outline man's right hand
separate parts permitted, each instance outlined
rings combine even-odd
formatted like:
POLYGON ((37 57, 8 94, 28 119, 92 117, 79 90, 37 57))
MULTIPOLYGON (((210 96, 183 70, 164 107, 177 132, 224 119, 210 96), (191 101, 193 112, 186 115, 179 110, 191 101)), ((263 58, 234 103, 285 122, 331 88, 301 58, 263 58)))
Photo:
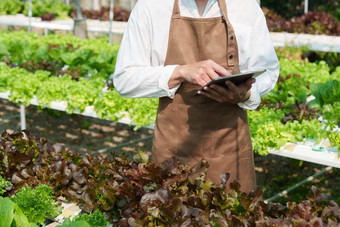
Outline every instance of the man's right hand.
POLYGON ((202 86, 214 79, 219 77, 228 76, 232 74, 227 70, 218 64, 211 60, 205 60, 203 61, 192 64, 182 65, 176 67, 168 83, 170 89, 185 81, 202 86))

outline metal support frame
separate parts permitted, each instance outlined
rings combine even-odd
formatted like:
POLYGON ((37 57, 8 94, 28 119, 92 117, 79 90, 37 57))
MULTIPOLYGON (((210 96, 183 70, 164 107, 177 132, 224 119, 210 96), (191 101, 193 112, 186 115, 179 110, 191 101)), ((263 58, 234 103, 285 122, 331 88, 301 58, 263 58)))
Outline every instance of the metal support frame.
POLYGON ((80 20, 84 19, 83 18, 81 10, 80 4, 78 0, 76 0, 74 1, 76 8, 76 19, 80 20))
POLYGON ((113 42, 112 41, 112 25, 114 18, 114 0, 110 0, 110 6, 109 21, 109 43, 113 42))
MULTIPOLYGON (((325 173, 333 169, 331 168, 334 168, 329 166, 309 177, 290 187, 271 197, 265 200, 266 203, 271 202, 278 198, 286 195, 290 192, 302 185, 315 179, 325 173)), ((128 146, 132 144, 151 139, 153 139, 153 135, 149 135, 148 137, 142 138, 119 144, 117 145, 118 146, 101 149, 94 152, 93 153, 94 155, 99 154, 103 154, 116 149, 123 147, 128 146)), ((20 114, 21 130, 22 130, 26 129, 26 125, 25 106, 22 104, 20 104, 20 114)), ((0 118, 0 122, 3 119, 8 119, 17 117, 19 116, 9 116, 11 117, 4 118, 0 118)))
POLYGON ((21 130, 27 129, 26 128, 26 119, 25 110, 25 106, 22 104, 20 104, 20 116, 21 130))
POLYGON ((92 9, 96 10, 100 10, 100 5, 99 0, 93 0, 92 3, 92 9))
POLYGON ((76 9, 76 18, 73 18, 74 23, 73 30, 73 34, 77 36, 82 39, 86 39, 88 36, 87 25, 86 21, 86 17, 83 17, 80 4, 78 0, 74 0, 74 2, 76 9))
MULTIPOLYGON (((108 148, 105 148, 95 152, 93 152, 94 154, 105 153, 112 150, 130 145, 136 143, 143 141, 150 140, 148 139, 153 139, 153 135, 149 135, 151 136, 147 136, 147 137, 129 141, 124 143, 118 144, 117 146, 108 148)), ((4 118, 0 118, 0 122, 3 119, 8 119, 15 118, 20 116, 20 120, 21 130, 27 129, 26 128, 26 119, 25 108, 24 104, 20 104, 20 115, 17 115, 4 118)))
POLYGON ((272 202, 274 200, 278 198, 286 195, 293 190, 302 185, 313 180, 323 174, 331 170, 333 168, 331 167, 326 167, 326 168, 319 172, 307 178, 300 182, 277 194, 273 196, 268 199, 265 200, 266 204, 268 202, 272 202))
POLYGON ((135 0, 130 0, 130 9, 132 10, 135 5, 135 0))
POLYGON ((32 0, 29 0, 29 8, 28 13, 29 21, 28 28, 28 32, 31 32, 31 26, 32 12, 32 0))
POLYGON ((308 11, 308 3, 309 5, 308 0, 305 0, 304 3, 304 13, 306 14, 308 11))
POLYGON ((44 35, 47 36, 48 34, 48 28, 44 28, 44 35))

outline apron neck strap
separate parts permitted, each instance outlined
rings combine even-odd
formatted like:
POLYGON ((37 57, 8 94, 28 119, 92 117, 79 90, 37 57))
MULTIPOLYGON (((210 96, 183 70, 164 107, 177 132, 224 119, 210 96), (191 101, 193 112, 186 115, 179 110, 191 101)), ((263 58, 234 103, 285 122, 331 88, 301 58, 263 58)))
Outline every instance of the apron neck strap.
MULTIPOLYGON (((218 0, 219 5, 221 9, 223 15, 226 20, 228 17, 226 2, 226 0, 218 0)), ((173 13, 172 11, 172 16, 180 16, 180 11, 179 7, 178 0, 175 0, 174 2, 173 13)))
POLYGON ((226 21, 228 18, 228 14, 227 9, 226 0, 218 0, 219 5, 221 9, 223 15, 226 21))
POLYGON ((172 16, 180 16, 180 11, 179 7, 178 0, 175 0, 173 9, 172 16))

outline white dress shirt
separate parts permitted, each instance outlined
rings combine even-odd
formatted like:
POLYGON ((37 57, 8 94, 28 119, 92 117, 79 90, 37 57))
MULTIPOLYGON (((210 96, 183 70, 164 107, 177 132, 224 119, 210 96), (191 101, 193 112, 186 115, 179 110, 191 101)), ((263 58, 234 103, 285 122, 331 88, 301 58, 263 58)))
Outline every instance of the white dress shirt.
MULTIPOLYGON (((170 23, 174 0, 138 0, 130 16, 121 44, 117 59, 115 71, 112 76, 115 87, 119 94, 125 97, 162 97, 166 96, 173 98, 180 85, 176 86, 175 88, 169 89, 168 82, 174 70, 177 65, 164 65, 167 52, 170 23)), ((279 74, 279 63, 270 38, 264 15, 256 0, 226 0, 228 13, 228 17, 234 29, 238 45, 239 57, 239 67, 241 72, 263 68, 268 70, 257 78, 251 89, 251 96, 247 101, 237 104, 244 109, 254 109, 261 103, 261 97, 274 88, 276 82, 279 74)), ((200 17, 195 0, 179 0, 179 4, 181 16, 197 18, 200 17)), ((201 18, 208 18, 221 16, 222 14, 217 0, 208 0, 204 13, 201 18)))

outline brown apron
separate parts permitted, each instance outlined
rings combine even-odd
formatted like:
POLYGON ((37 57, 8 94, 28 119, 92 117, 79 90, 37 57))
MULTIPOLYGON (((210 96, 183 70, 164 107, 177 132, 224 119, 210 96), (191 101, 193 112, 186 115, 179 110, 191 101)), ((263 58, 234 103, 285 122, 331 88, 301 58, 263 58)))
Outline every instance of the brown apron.
MULTIPOLYGON (((175 95, 174 100, 167 97, 160 97, 157 117, 154 132, 154 138, 152 152, 152 160, 158 164, 176 155, 182 164, 194 165, 202 159, 209 161, 208 178, 217 184, 221 183, 219 176, 223 173, 230 173, 229 183, 236 179, 240 181, 242 191, 249 191, 255 188, 255 174, 252 147, 246 111, 234 104, 217 102, 201 95, 192 96, 201 87, 187 82, 183 82, 175 95)), ((204 60, 211 59, 233 73, 239 73, 238 48, 235 34, 227 15, 226 0, 217 0, 224 16, 213 18, 190 18, 181 16, 177 0, 175 0, 171 21, 167 53, 165 65, 181 65, 194 63, 204 60)))

